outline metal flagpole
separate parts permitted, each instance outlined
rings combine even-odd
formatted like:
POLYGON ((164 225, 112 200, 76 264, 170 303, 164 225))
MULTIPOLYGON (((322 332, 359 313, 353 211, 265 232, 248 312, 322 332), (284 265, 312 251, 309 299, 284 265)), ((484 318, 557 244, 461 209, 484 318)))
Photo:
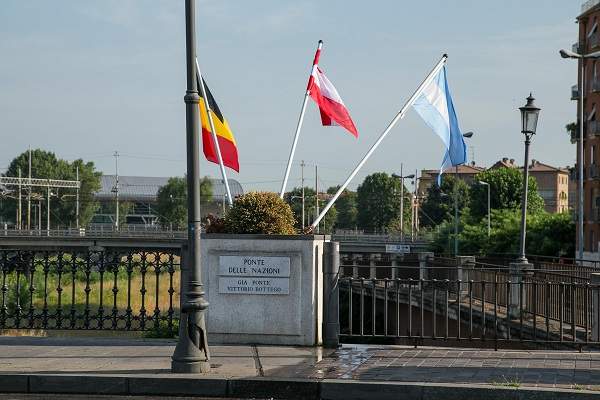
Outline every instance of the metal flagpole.
POLYGON ((226 189, 227 199, 229 206, 233 206, 233 201, 227 177, 225 168, 222 157, 220 146, 218 142, 218 139, 212 116, 212 111, 210 107, 206 91, 205 83, 203 79, 197 58, 195 59, 197 72, 199 79, 198 85, 200 90, 206 110, 210 128, 214 143, 219 163, 221 173, 226 189))
MULTIPOLYGON (((319 200, 318 181, 318 167, 315 163, 315 198, 316 214, 318 217, 319 211, 319 200)), ((317 233, 319 233, 319 225, 317 225, 316 230, 317 233)))
POLYGON ((292 163, 304 117, 307 104, 310 93, 310 84, 312 76, 312 72, 318 63, 320 52, 322 48, 323 42, 322 40, 319 40, 317 49, 313 63, 311 74, 309 78, 309 83, 306 90, 299 119, 297 125, 292 146, 289 157, 285 172, 283 181, 279 197, 283 199, 289 176, 292 163))
POLYGON ((310 227, 312 231, 333 205, 337 199, 346 188, 350 182, 355 176, 367 160, 380 144, 397 122, 404 117, 409 107, 411 107, 426 86, 430 83, 433 78, 443 67, 448 58, 447 54, 444 54, 441 59, 423 81, 407 102, 389 124, 388 126, 368 151, 336 193, 324 208, 310 227))
POLYGON ((29 153, 28 162, 28 176, 29 180, 28 181, 29 186, 28 189, 28 195, 27 216, 27 230, 31 229, 31 195, 32 187, 31 183, 32 175, 32 157, 31 146, 29 146, 28 153, 29 153))

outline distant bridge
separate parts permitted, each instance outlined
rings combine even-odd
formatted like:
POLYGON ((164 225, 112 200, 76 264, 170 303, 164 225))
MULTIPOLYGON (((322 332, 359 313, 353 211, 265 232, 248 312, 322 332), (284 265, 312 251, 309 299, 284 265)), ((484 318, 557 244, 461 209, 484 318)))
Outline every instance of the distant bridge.
MULTIPOLYGON (((93 247, 116 248, 134 248, 138 249, 149 248, 157 248, 172 249, 179 248, 187 239, 187 232, 170 230, 126 228, 118 231, 102 229, 73 229, 49 230, 20 230, 8 229, 0 230, 0 248, 86 248, 93 247)), ((403 240, 397 235, 343 234, 336 234, 329 236, 334 240, 340 242, 340 250, 344 253, 415 253, 427 250, 428 242, 424 240, 403 240)))

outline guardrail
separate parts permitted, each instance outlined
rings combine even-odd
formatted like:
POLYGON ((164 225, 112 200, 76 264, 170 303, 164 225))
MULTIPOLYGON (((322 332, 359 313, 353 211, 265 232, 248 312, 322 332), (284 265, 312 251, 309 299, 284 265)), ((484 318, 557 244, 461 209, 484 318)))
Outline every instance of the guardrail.
POLYGON ((118 231, 114 230, 96 229, 78 229, 72 228, 70 229, 38 230, 14 229, 6 229, 0 230, 0 237, 25 237, 40 238, 44 237, 65 238, 149 238, 172 239, 187 239, 187 231, 181 231, 145 229, 122 229, 118 231))

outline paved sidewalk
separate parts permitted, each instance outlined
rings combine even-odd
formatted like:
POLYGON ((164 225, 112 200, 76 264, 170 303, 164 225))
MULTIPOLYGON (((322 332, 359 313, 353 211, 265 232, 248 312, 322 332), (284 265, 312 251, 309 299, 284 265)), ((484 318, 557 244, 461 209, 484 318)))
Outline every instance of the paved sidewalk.
MULTIPOLYGON (((0 337, 0 393, 8 391, 1 377, 20 375, 35 377, 60 374, 65 385, 75 382, 72 378, 91 376, 107 378, 113 377, 177 379, 184 378, 224 380, 231 379, 248 379, 252 382, 264 381, 309 382, 333 381, 337 383, 350 382, 408 383, 418 385, 461 387, 481 387, 491 389, 520 389, 535 388, 553 391, 564 389, 576 393, 600 396, 600 352, 592 352, 500 350, 496 351, 472 349, 430 348, 425 347, 416 349, 404 346, 344 346, 337 350, 276 346, 212 346, 211 373, 200 375, 170 374, 170 364, 175 342, 169 340, 0 337)), ((28 380, 27 387, 35 391, 37 386, 28 380)))

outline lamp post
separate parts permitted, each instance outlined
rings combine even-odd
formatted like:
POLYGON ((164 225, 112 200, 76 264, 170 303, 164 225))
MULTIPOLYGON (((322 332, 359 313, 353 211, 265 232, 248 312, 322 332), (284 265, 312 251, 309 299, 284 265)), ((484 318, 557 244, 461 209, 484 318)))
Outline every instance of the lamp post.
POLYGON ((490 237, 491 233, 491 210, 490 191, 490 187, 489 183, 482 181, 477 182, 481 185, 487 186, 487 205, 488 213, 487 211, 488 221, 488 238, 490 237))
POLYGON ((584 149, 583 136, 584 138, 584 113, 585 109, 584 105, 585 81, 585 59, 596 59, 600 58, 600 51, 587 54, 581 54, 566 50, 560 50, 559 53, 563 59, 575 59, 580 60, 580 77, 579 92, 580 100, 579 121, 578 160, 578 209, 578 234, 579 238, 578 245, 578 259, 583 260, 584 242, 584 227, 583 216, 584 212, 583 171, 584 149))
POLYGON ((400 175, 393 174, 392 176, 395 178, 400 179, 401 186, 400 189, 400 238, 402 242, 404 239, 404 218, 403 214, 404 208, 404 179, 411 179, 415 177, 415 175, 411 174, 403 177, 403 165, 401 162, 400 169, 400 175))
POLYGON ((534 99, 530 93, 525 106, 519 108, 521 115, 522 128, 521 132, 525 135, 525 155, 524 162, 523 185, 521 221, 520 236, 520 251, 518 261, 520 263, 527 263, 528 261, 525 254, 526 224, 528 188, 528 179, 529 175, 528 171, 529 163, 529 148, 532 136, 535 135, 537 126, 540 109, 534 105, 534 99))
MULTIPOLYGON (((459 224, 458 209, 458 194, 457 190, 458 176, 458 164, 455 167, 455 172, 454 195, 454 206, 455 210, 454 223, 454 253, 455 257, 458 256, 458 228, 459 224)), ((470 138, 475 134, 471 131, 462 134, 464 138, 470 138)))
POLYGON ((186 59, 187 87, 184 99, 186 106, 187 181, 188 203, 188 232, 187 249, 181 249, 184 260, 181 265, 187 269, 187 288, 181 308, 179 339, 172 357, 172 372, 179 373, 192 373, 207 372, 211 369, 209 363, 210 357, 205 320, 205 312, 210 304, 205 300, 201 272, 200 244, 201 234, 200 210, 199 131, 199 98, 195 67, 196 51, 195 28, 195 0, 185 0, 186 31, 186 59))

